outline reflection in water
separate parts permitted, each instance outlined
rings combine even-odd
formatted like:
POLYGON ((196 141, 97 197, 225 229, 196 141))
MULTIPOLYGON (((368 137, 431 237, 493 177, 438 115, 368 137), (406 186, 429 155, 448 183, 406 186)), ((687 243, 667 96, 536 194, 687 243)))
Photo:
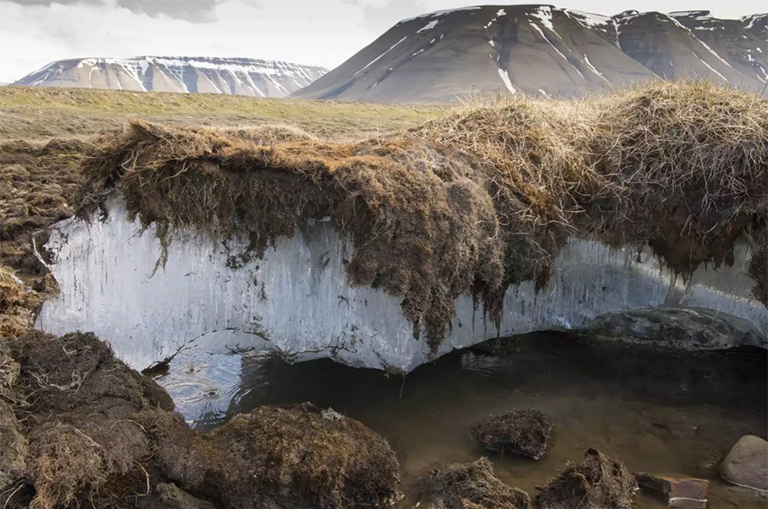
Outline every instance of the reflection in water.
POLYGON ((220 423, 233 400, 234 395, 242 390, 241 383, 241 369, 242 359, 235 355, 207 354, 196 351, 183 351, 174 358, 167 373, 155 378, 173 397, 177 410, 183 414, 189 424, 200 427, 207 427, 220 423))
MULTIPOLYGON (((498 477, 535 495, 535 487, 557 474, 568 461, 579 460, 587 447, 595 447, 626 462, 631 469, 667 474, 703 477, 711 480, 710 508, 764 509, 766 502, 735 490, 717 479, 716 464, 743 434, 766 435, 768 389, 765 351, 749 350, 704 353, 653 351, 620 346, 592 345, 553 333, 535 334, 505 344, 506 356, 494 356, 476 349, 454 352, 414 371, 404 378, 373 370, 347 368, 327 360, 290 365, 271 355, 250 357, 189 355, 175 360, 169 374, 159 379, 179 404, 179 410, 200 429, 208 429, 236 414, 264 404, 290 404, 308 401, 322 407, 330 407, 359 420, 387 438, 400 457, 408 493, 415 477, 438 463, 475 460, 484 452, 463 437, 467 429, 488 415, 517 407, 536 407, 549 414, 557 425, 548 454, 538 462, 510 456, 492 456, 498 477)), ((659 502, 639 497, 638 508, 663 507, 659 502)), ((403 507, 412 507, 416 500, 406 499, 403 507)))

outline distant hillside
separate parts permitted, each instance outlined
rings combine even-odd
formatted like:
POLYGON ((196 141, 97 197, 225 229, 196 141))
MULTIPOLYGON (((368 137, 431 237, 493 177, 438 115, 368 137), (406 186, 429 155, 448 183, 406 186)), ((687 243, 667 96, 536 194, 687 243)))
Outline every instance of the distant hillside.
POLYGON ((650 79, 695 78, 764 92, 768 79, 768 14, 757 14, 738 20, 723 20, 712 17, 708 11, 666 13, 630 11, 611 17, 558 8, 547 5, 513 5, 472 7, 432 13, 402 21, 344 63, 293 96, 299 97, 387 102, 444 102, 471 95, 524 92, 545 97, 572 97, 650 79))
POLYGON ((284 62, 234 58, 146 57, 119 59, 91 58, 56 61, 14 83, 15 85, 117 89, 144 91, 214 93, 263 97, 284 97, 299 89, 308 85, 328 71, 324 68, 298 65, 284 62))

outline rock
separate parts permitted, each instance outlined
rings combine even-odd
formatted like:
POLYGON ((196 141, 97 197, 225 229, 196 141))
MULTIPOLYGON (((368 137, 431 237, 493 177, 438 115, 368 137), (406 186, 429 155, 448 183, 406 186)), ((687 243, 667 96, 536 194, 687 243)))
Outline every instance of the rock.
POLYGON ((269 406, 259 407, 247 414, 238 415, 218 429, 204 435, 190 429, 179 414, 154 413, 155 422, 144 422, 158 447, 157 458, 163 473, 193 495, 203 494, 219 501, 226 507, 262 507, 334 509, 361 506, 383 507, 391 505, 401 499, 399 465, 394 453, 385 439, 357 421, 334 413, 325 412, 307 403, 286 408, 269 406))
POLYGON ((27 454, 28 446, 27 441, 19 429, 19 424, 11 408, 0 399, 0 490, 12 483, 24 475, 26 468, 26 463, 25 458, 27 454))
POLYGON ((645 345, 690 350, 701 350, 724 349, 742 345, 764 345, 766 338, 753 324, 739 317, 711 310, 696 308, 650 308, 638 310, 602 314, 593 319, 584 333, 599 339, 610 339, 645 345))
POLYGON ((494 475, 491 461, 484 457, 472 463, 460 464, 451 464, 432 470, 422 481, 423 495, 430 501, 432 509, 527 509, 530 505, 530 498, 526 492, 509 486, 501 481, 494 475))
POLYGON ((515 409, 502 415, 489 417, 475 426, 468 432, 468 436, 476 440, 487 450, 491 451, 510 452, 526 456, 536 460, 544 456, 547 447, 547 443, 554 426, 550 417, 537 409, 515 409))
POLYGON ((606 456, 594 449, 588 449, 582 462, 570 465, 558 476, 549 481, 536 498, 537 506, 542 509, 632 509, 632 497, 637 489, 636 480, 623 463, 606 456))
POLYGON ((726 480, 736 485, 768 492, 768 442, 756 436, 747 435, 741 438, 732 449, 720 465, 720 474, 726 480))
POLYGON ((708 481, 700 479, 685 478, 681 479, 665 476, 658 476, 647 473, 637 473, 635 476, 639 486, 644 490, 664 500, 670 508, 693 509, 704 509, 707 505, 708 481))
POLYGON ((161 483, 156 486, 156 493, 160 503, 157 506, 170 509, 215 509, 215 506, 205 501, 198 499, 181 489, 172 483, 161 483))

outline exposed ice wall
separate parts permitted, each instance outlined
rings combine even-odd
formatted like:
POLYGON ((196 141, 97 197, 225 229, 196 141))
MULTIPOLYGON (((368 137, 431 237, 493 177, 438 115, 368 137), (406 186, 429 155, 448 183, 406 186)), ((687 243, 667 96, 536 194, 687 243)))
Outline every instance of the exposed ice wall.
MULTIPOLYGON (((399 299, 368 287, 350 288, 344 268, 354 248, 340 237, 329 222, 311 222, 267 251, 263 259, 252 259, 238 268, 230 268, 232 257, 243 250, 245 242, 230 241, 228 247, 190 231, 177 233, 167 249, 167 262, 158 265, 164 250, 152 227, 143 233, 138 223, 128 221, 124 208, 115 200, 107 221, 64 220, 53 228, 46 248, 55 254, 50 267, 60 286, 62 293, 44 304, 36 326, 57 335, 74 330, 93 331, 110 342, 119 356, 136 368, 144 368, 188 345, 214 352, 245 349, 275 349, 291 359, 302 360, 328 356, 354 366, 410 370, 429 359, 426 342, 414 339, 412 326, 401 314, 399 299)), ((536 293, 532 282, 508 289, 500 331, 466 295, 456 300, 457 315, 439 353, 474 344, 488 338, 537 330, 582 327, 600 313, 666 305, 704 307, 736 315, 752 322, 759 330, 768 331, 768 310, 750 295, 754 282, 745 275, 751 254, 747 246, 738 246, 733 267, 700 267, 688 282, 676 277, 649 253, 614 249, 595 241, 572 239, 561 252, 548 287, 536 293)))

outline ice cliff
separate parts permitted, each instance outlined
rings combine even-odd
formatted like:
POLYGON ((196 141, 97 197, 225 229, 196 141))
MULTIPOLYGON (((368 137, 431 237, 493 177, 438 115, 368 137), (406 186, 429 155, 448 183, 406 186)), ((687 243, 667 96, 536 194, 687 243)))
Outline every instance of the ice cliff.
MULTIPOLYGON (((331 222, 309 222, 289 238, 282 238, 260 258, 241 257, 248 242, 231 239, 225 246, 190 230, 176 232, 169 243, 161 241, 153 226, 143 231, 137 221, 130 221, 119 200, 109 202, 110 214, 105 220, 66 220, 53 227, 45 245, 37 246, 60 285, 61 293, 43 304, 36 327, 58 335, 75 330, 92 331, 110 342, 118 355, 132 366, 142 369, 188 346, 216 353, 249 350, 276 350, 291 361, 328 357, 353 366, 408 371, 429 360, 429 347, 423 339, 415 340, 413 326, 402 315, 399 299, 369 287, 350 287, 344 270, 354 248, 334 230, 331 222)), ((510 287, 505 296, 503 319, 499 329, 470 296, 461 296, 456 303, 457 315, 438 353, 475 344, 489 338, 537 330, 582 328, 603 313, 663 306, 707 308, 749 320, 759 332, 768 330, 768 309, 751 296, 754 283, 746 274, 752 252, 744 242, 736 245, 732 266, 700 266, 690 278, 678 277, 647 250, 615 249, 594 240, 571 239, 558 255, 548 286, 536 293, 533 282, 510 287)), ((757 346, 765 346, 765 339, 758 334, 757 346)))

